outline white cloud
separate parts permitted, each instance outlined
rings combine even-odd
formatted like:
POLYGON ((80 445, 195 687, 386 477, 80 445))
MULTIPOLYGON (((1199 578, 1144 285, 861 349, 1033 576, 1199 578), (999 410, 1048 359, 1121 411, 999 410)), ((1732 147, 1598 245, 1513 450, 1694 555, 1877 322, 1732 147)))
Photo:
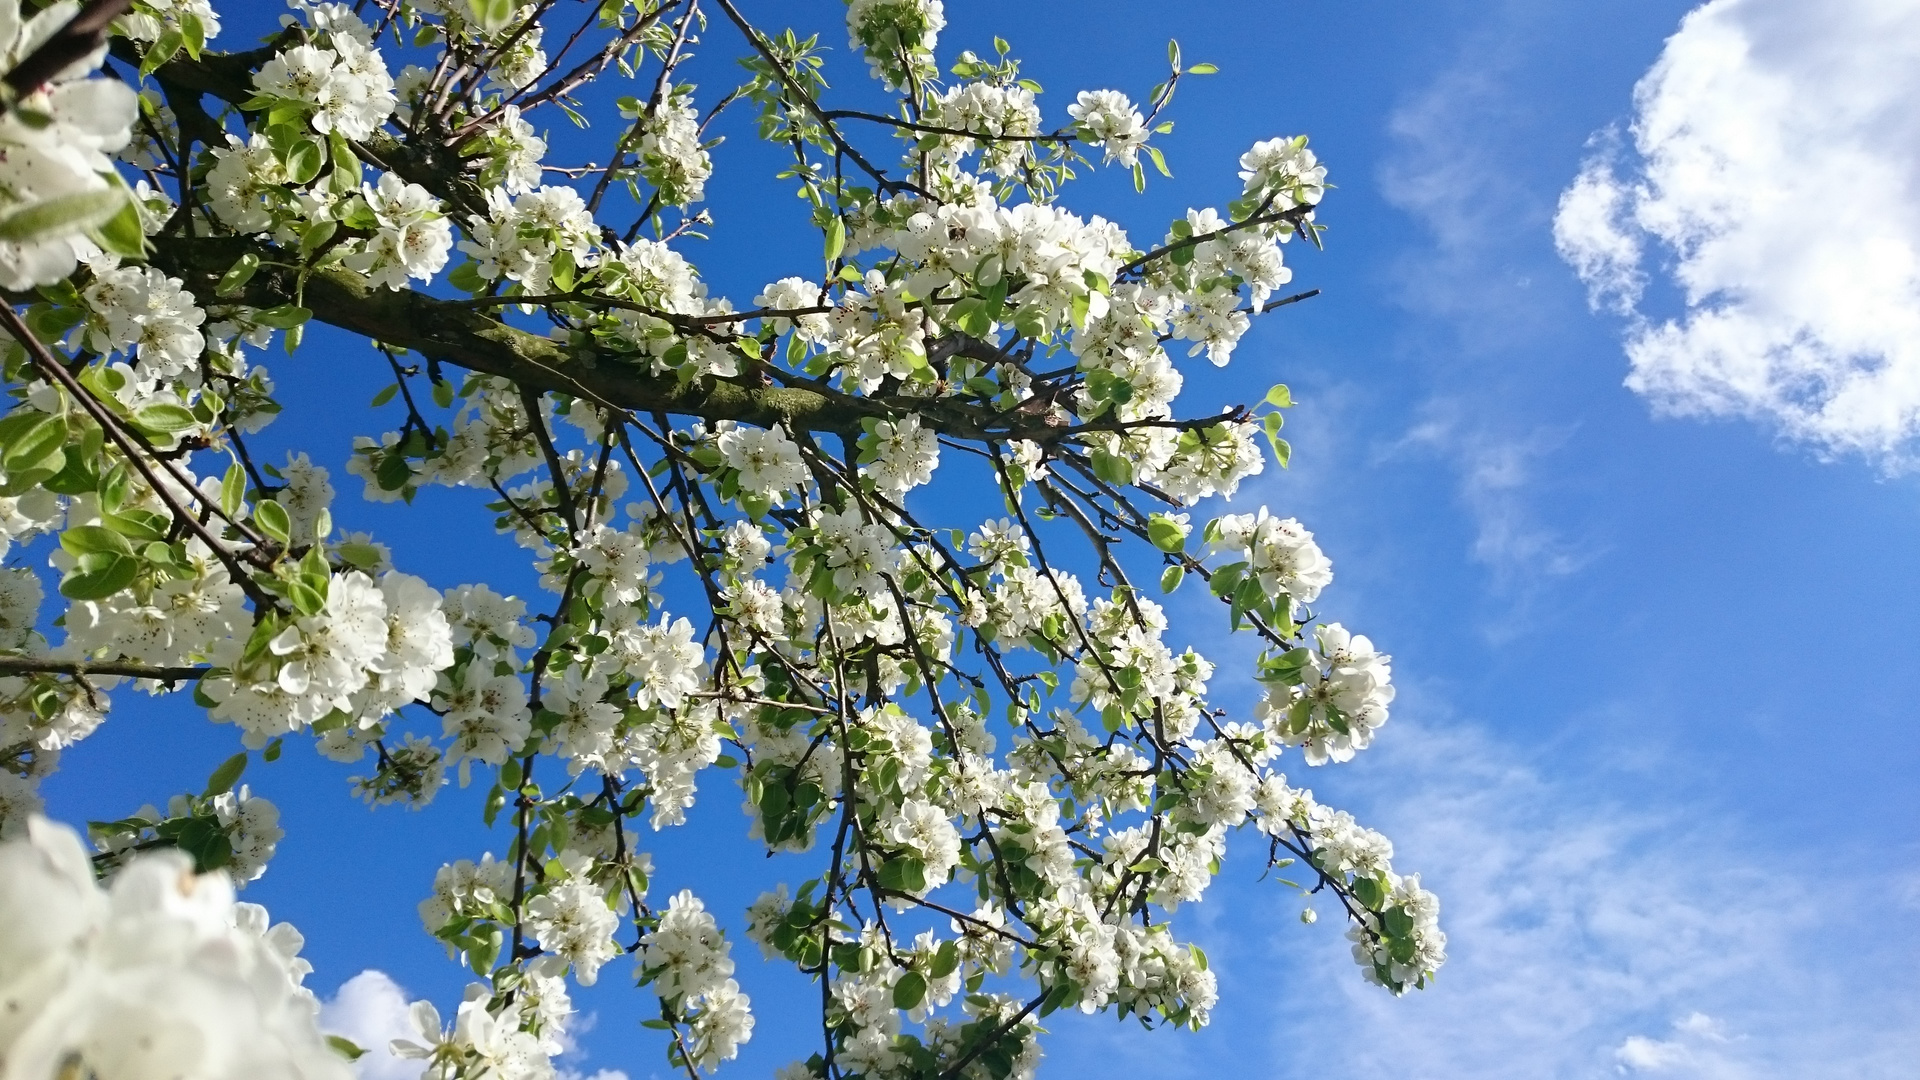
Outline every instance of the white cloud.
POLYGON ((1720 1022, 1699 1011, 1673 1021, 1673 1037, 1663 1040, 1641 1035, 1628 1036, 1613 1053, 1621 1072, 1669 1073, 1689 1071, 1700 1074, 1704 1062, 1720 1063, 1723 1059, 1716 1048, 1729 1042, 1720 1022))
POLYGON ((1619 153, 1610 134, 1561 199, 1554 232, 1558 247, 1590 288, 1595 304, 1628 313, 1629 386, 1673 414, 1746 416, 1770 420, 1789 436, 1828 451, 1859 451, 1893 466, 1911 465, 1920 428, 1920 108, 1920 4, 1910 0, 1713 0, 1690 14, 1636 90, 1631 155, 1619 153), (1654 315, 1643 256, 1657 251, 1657 281, 1676 289, 1685 310, 1671 319, 1654 315))
MULTIPOLYGON (((322 1001, 319 1020, 322 1031, 347 1038, 368 1052, 354 1064, 360 1080, 417 1080, 424 1072, 425 1062, 398 1058, 390 1053, 389 1044, 394 1039, 420 1040, 409 1016, 410 1000, 404 989, 382 970, 368 969, 345 981, 331 997, 322 1001)), ((562 1035, 563 1049, 557 1060, 556 1080, 630 1080, 627 1072, 604 1067, 590 1073, 580 1066, 587 1054, 577 1040, 595 1027, 597 1013, 575 1013, 570 1031, 562 1035)))
POLYGON ((1667 1071, 1685 1063, 1690 1057, 1688 1049, 1678 1041, 1656 1041, 1643 1036, 1636 1035, 1628 1037, 1615 1052, 1615 1056, 1624 1068, 1636 1071, 1667 1071))
POLYGON ((396 1058, 388 1050, 390 1041, 397 1038, 419 1039, 408 1017, 409 1002, 403 990, 383 971, 368 969, 344 982, 332 997, 322 1003, 320 1025, 323 1030, 346 1038, 368 1051, 355 1065, 361 1080, 416 1080, 422 1073, 425 1062, 396 1058))
POLYGON ((1640 234, 1622 228, 1619 222, 1631 209, 1630 193, 1616 180, 1611 163, 1620 153, 1619 131, 1610 127, 1592 140, 1599 151, 1587 162, 1573 184, 1562 194, 1554 223, 1556 245, 1588 287, 1591 305, 1629 315, 1643 292, 1646 281, 1642 266, 1642 248, 1640 234))

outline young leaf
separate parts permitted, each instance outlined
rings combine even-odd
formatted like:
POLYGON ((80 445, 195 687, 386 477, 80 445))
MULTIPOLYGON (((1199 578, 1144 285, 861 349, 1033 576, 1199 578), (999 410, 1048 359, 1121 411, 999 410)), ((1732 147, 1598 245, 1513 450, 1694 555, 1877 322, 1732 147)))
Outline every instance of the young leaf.
POLYGON ((226 297, 236 295, 254 275, 261 262, 256 254, 249 252, 242 255, 222 277, 216 286, 216 295, 226 297))
POLYGON ((924 976, 914 971, 907 971, 894 986, 892 999, 895 1007, 899 1009, 912 1009, 920 1005, 925 998, 928 987, 924 976))
POLYGON ((204 796, 210 798, 230 791, 244 771, 248 763, 249 755, 243 751, 227 759, 210 776, 204 796))
POLYGON ((230 464, 223 477, 220 497, 222 512, 229 517, 238 517, 244 498, 246 483, 244 471, 238 461, 230 464))
POLYGON ((277 502, 270 500, 263 500, 254 505, 253 522, 260 531, 279 544, 284 545, 289 541, 291 534, 291 522, 285 509, 277 502))
POLYGON ((81 558, 79 565, 61 581, 60 594, 75 600, 101 600, 113 596, 132 583, 138 574, 139 561, 131 556, 112 553, 94 553, 81 558))
POLYGON ((838 259, 844 250, 846 238, 844 221, 837 214, 828 224, 825 237, 824 258, 830 263, 838 259))
POLYGON ((115 185, 100 189, 75 192, 28 203, 0 217, 0 241, 24 244, 43 239, 76 234, 103 224, 121 210, 128 198, 124 187, 115 185))
POLYGON ((127 259, 138 260, 146 257, 146 241, 138 206, 131 198, 124 198, 120 209, 99 224, 88 230, 88 235, 105 250, 127 259))

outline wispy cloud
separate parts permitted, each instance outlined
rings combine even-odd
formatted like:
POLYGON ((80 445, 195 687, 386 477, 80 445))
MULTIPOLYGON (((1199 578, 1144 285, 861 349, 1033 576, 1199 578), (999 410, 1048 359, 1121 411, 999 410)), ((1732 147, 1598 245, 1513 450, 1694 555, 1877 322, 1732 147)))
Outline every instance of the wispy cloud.
POLYGON ((1575 425, 1515 422, 1513 407, 1488 405, 1519 394, 1515 383, 1541 366, 1535 357, 1552 331, 1553 303, 1543 303, 1534 286, 1535 263, 1553 258, 1538 238, 1551 216, 1551 205, 1512 164, 1526 138, 1525 97, 1515 91, 1517 57, 1527 54, 1539 6, 1513 2, 1495 4, 1491 17, 1466 33, 1456 62, 1396 107, 1388 123, 1393 148, 1380 169, 1380 188, 1388 201, 1416 220, 1426 238, 1401 254, 1397 275, 1400 299, 1422 319, 1419 350, 1434 373, 1435 388, 1404 435, 1380 448, 1381 457, 1424 456, 1442 460, 1454 469, 1459 499, 1473 526, 1469 557, 1488 569, 1501 610, 1483 628, 1494 640, 1507 640, 1530 624, 1534 602, 1554 581, 1583 569, 1598 552, 1594 545, 1569 539, 1539 513, 1541 466, 1575 434, 1575 425))
POLYGON ((1513 69, 1532 46, 1533 24, 1547 8, 1529 0, 1495 0, 1490 17, 1465 32, 1456 52, 1461 58, 1401 102, 1387 120, 1394 147, 1379 167, 1378 184, 1384 199, 1416 220, 1427 242, 1408 245, 1398 261, 1396 276, 1400 302, 1416 313, 1445 318, 1446 346, 1432 351, 1442 367, 1449 352, 1479 357, 1516 346, 1529 347, 1550 324, 1555 312, 1535 295, 1534 239, 1552 217, 1552 200, 1534 189, 1514 161, 1531 146, 1527 100, 1514 86, 1527 77, 1513 69))
MULTIPOLYGON (((1792 874, 1746 853, 1762 847, 1696 807, 1606 791, 1630 779, 1615 773, 1578 781, 1554 777, 1471 724, 1397 719, 1393 737, 1377 744, 1361 798, 1410 866, 1444 897, 1450 959, 1435 987, 1397 1001, 1359 983, 1314 935, 1284 934, 1276 945, 1342 992, 1292 998, 1314 1002, 1305 1029, 1338 1033, 1340 1061, 1326 1076, 1414 1075, 1442 1080, 1602 1076, 1637 1073, 1694 1078, 1902 1077, 1920 1052, 1920 996, 1895 984, 1915 950, 1858 943, 1853 963, 1834 963, 1856 928, 1870 925, 1869 900, 1896 885, 1875 871, 1792 874)), ((1407 713, 1430 717, 1439 710, 1416 692, 1407 713)), ((1272 919, 1291 913, 1276 902, 1272 919)))
POLYGON ((1390 454, 1417 452, 1441 456, 1453 463, 1458 473, 1460 498, 1474 522, 1475 532, 1471 557, 1492 570, 1501 584, 1511 588, 1576 572, 1594 557, 1545 524, 1530 506, 1530 487, 1538 460, 1561 448, 1570 432, 1541 428, 1519 436, 1500 435, 1486 429, 1467 427, 1447 402, 1435 402, 1427 409, 1428 415, 1385 451, 1390 454))

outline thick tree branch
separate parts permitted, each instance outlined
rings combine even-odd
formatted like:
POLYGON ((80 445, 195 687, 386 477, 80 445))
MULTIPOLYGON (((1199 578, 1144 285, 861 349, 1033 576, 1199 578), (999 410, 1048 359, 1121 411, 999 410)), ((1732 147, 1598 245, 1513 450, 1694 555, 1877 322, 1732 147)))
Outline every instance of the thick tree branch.
POLYGON ((616 353, 575 351, 563 343, 498 321, 462 302, 444 300, 409 290, 391 291, 372 284, 365 276, 337 266, 313 269, 300 290, 291 271, 282 268, 284 253, 243 237, 152 237, 154 265, 187 281, 194 291, 211 296, 216 281, 246 252, 260 256, 262 265, 238 300, 262 308, 299 301, 319 321, 391 346, 409 349, 431 360, 506 379, 533 390, 563 393, 623 412, 652 412, 841 434, 858 434, 864 418, 893 418, 911 411, 939 433, 970 440, 985 438, 1053 439, 1062 431, 1043 417, 999 414, 960 402, 856 396, 822 388, 767 385, 752 373, 728 379, 709 378, 682 385, 673 374, 653 374, 646 359, 616 353))
MULTIPOLYGON (((623 411, 660 412, 769 426, 776 423, 812 430, 858 431, 861 417, 891 415, 884 403, 848 396, 832 396, 806 389, 754 386, 745 381, 711 380, 681 387, 671 375, 658 375, 621 357, 575 354, 560 342, 508 325, 465 306, 407 290, 391 291, 375 286, 362 275, 337 267, 311 271, 299 299, 321 322, 475 372, 501 377, 534 390, 560 392, 623 411)), ((211 292, 211 284, 246 251, 264 255, 263 264, 279 254, 243 238, 196 238, 154 237, 154 265, 211 292)), ((295 293, 291 274, 262 267, 240 299, 263 308, 293 301, 295 293)))
POLYGON ((0 676, 15 676, 47 673, 84 678, 88 676, 140 678, 171 682, 197 680, 211 670, 205 666, 161 666, 121 662, 69 662, 31 657, 0 656, 0 676))

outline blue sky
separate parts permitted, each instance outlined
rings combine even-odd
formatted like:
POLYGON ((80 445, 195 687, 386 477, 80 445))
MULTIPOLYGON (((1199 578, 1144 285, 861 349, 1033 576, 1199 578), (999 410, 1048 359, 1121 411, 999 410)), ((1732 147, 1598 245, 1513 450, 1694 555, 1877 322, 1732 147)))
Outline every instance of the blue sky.
MULTIPOLYGON (((1644 228, 1646 287, 1599 310, 1555 247, 1554 210, 1586 162, 1632 136, 1636 87, 1693 5, 1669 0, 1195 4, 949 1, 942 55, 1008 37, 1057 120, 1076 89, 1112 86, 1145 96, 1171 38, 1222 73, 1183 86, 1165 149, 1178 180, 1156 181, 1145 198, 1104 177, 1067 201, 1151 236, 1173 214, 1233 196, 1235 159, 1255 139, 1306 131, 1331 170, 1326 254, 1289 249, 1298 285, 1325 293, 1263 321, 1225 372, 1187 364, 1189 408, 1253 399, 1274 380, 1293 386, 1293 466, 1241 496, 1306 521, 1336 563, 1324 609, 1392 653, 1401 695, 1377 745, 1349 766, 1293 775, 1396 839, 1396 861, 1442 895, 1452 958, 1435 988, 1396 1001, 1358 979, 1334 919, 1301 926, 1299 897, 1259 876, 1255 850, 1233 853, 1207 902, 1179 916, 1221 971, 1222 1004, 1205 1033, 1146 1032, 1105 1018, 1058 1017, 1043 1075, 1410 1077, 1896 1077, 1920 1060, 1919 946, 1905 929, 1920 912, 1920 741, 1912 721, 1920 690, 1920 490, 1887 432, 1826 425, 1799 400, 1638 394, 1623 385, 1644 330, 1745 296, 1737 275, 1702 302, 1694 249, 1644 228)), ((289 835, 267 876, 246 893, 304 930, 322 994, 367 968, 450 1007, 464 980, 420 931, 412 910, 439 862, 486 850, 471 792, 449 789, 428 812, 366 811, 348 801, 343 770, 299 750, 248 778, 282 807, 289 835)), ((447 544, 441 525, 484 522, 460 496, 429 491, 413 516, 364 505, 340 468, 350 436, 378 428, 360 406, 381 386, 380 364, 347 341, 318 334, 297 359, 272 365, 291 408, 271 434, 335 467, 340 521, 374 529, 438 586, 484 578, 535 591, 508 543, 447 544)), ((57 817, 112 816, 197 782, 238 740, 195 713, 122 695, 110 724, 73 751, 46 791, 57 817)), ((717 285, 745 299, 762 282, 811 267, 818 239, 762 231, 741 200, 767 190, 763 155, 731 143, 716 152, 715 239, 689 251, 717 285)), ((765 887, 767 867, 744 841, 736 794, 714 778, 687 829, 655 837, 662 890, 686 881, 735 911, 765 887)), ((736 951, 761 1024, 730 1075, 762 1076, 815 1039, 795 976, 763 966, 744 940, 736 951)), ((646 1002, 615 968, 581 1002, 598 1015, 573 1068, 665 1076, 659 1045, 636 1021, 646 1002)), ((742 4, 751 15, 819 29, 844 63, 840 3, 742 4)), ((1253 646, 1199 636, 1227 688, 1253 646)), ((1816 9, 1804 0, 1749 0, 1730 16, 1787 19, 1816 9)), ((333 1015, 373 1016, 383 1005, 366 981, 333 1015)), ((1806 239, 1845 266, 1850 232, 1806 239)), ((1849 0, 1848 9, 1912 13, 1913 2, 1849 0)), ((1868 53, 1914 42, 1865 36, 1851 44, 1868 53)), ((1643 163, 1630 147, 1617 162, 1629 188, 1643 163)), ((1911 241, 1913 215, 1884 226, 1911 241)), ((243 47, 239 19, 220 44, 243 47)))

